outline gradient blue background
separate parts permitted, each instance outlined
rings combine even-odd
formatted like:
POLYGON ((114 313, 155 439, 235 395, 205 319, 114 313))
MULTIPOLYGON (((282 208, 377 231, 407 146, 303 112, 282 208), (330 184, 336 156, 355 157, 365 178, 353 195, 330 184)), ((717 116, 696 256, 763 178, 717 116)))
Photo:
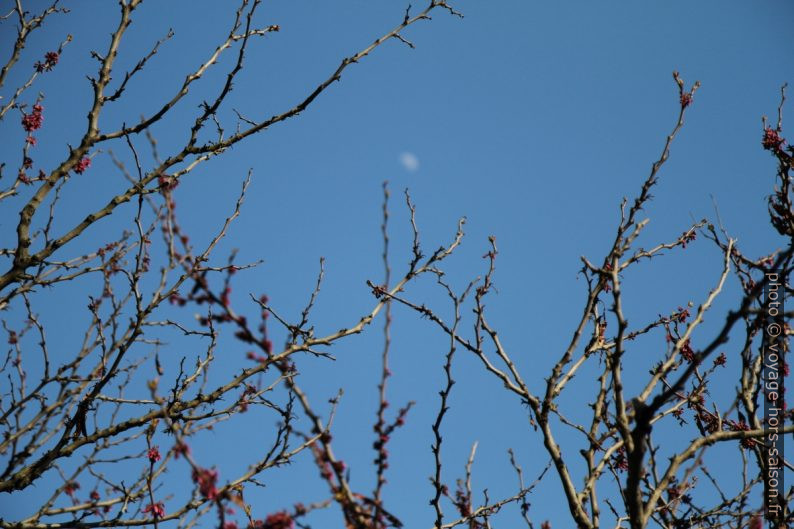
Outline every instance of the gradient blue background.
MULTIPOLYGON (((782 83, 793 80, 794 6, 789 1, 553 2, 455 1, 463 20, 442 13, 405 31, 415 50, 393 40, 350 69, 302 115, 251 138, 196 170, 175 192, 183 226, 196 241, 208 241, 231 210, 248 168, 254 175, 242 214, 215 256, 217 265, 236 247, 242 262, 264 259, 262 267, 235 277, 234 304, 245 307, 249 293, 267 293, 278 312, 296 319, 312 288, 321 255, 326 258, 326 278, 313 320, 319 334, 354 324, 374 303, 365 280, 381 281, 381 184, 391 181, 393 274, 400 276, 410 257, 410 231, 401 191, 410 187, 426 253, 451 240, 458 217, 467 216, 465 242, 447 265, 450 281, 459 289, 486 268, 487 235, 495 235, 499 249, 495 294, 488 303, 492 321, 528 383, 536 391, 569 340, 585 296, 579 257, 599 263, 613 240, 621 198, 635 195, 675 122, 679 102, 671 72, 678 69, 687 83, 702 82, 646 213, 652 220, 639 244, 646 247, 676 239, 695 219, 719 217, 746 255, 757 258, 785 244, 769 226, 765 198, 774 183, 775 161, 760 146, 762 114, 775 118, 782 83), (414 172, 400 164, 401 153, 412 153, 420 163, 414 172)), ((259 25, 280 24, 281 31, 251 44, 246 64, 220 117, 231 131, 234 107, 250 118, 263 118, 291 108, 334 70, 341 58, 363 47, 401 21, 406 4, 382 0, 325 2, 265 1, 257 17, 259 25)), ((408 527, 432 527, 430 425, 438 408, 446 341, 426 321, 396 307, 390 389, 392 408, 416 400, 406 426, 393 437, 386 501, 408 527)), ((474 440, 479 442, 473 485, 496 499, 516 491, 505 450, 513 446, 529 480, 547 464, 540 437, 529 428, 522 405, 481 369, 478 360, 461 351, 456 358, 450 416, 444 424, 445 479, 453 489, 474 440)), ((228 30, 233 10, 232 2, 143 2, 126 37, 117 68, 121 73, 172 26, 176 33, 131 85, 124 100, 109 106, 100 126, 106 131, 153 111, 214 48, 228 30)), ((54 72, 43 76, 35 87, 45 95, 45 122, 35 152, 37 164, 52 168, 80 138, 91 96, 86 76, 96 70, 88 50, 104 50, 117 15, 115 2, 69 2, 70 15, 54 17, 33 37, 2 95, 29 76, 28 67, 71 32, 75 36, 54 72)), ((340 386, 346 388, 335 423, 335 452, 351 466, 353 487, 368 494, 374 482, 370 464, 382 320, 369 333, 334 346, 335 364, 309 359, 299 362, 300 380, 319 410, 340 386)), ((637 326, 690 301, 700 303, 714 283, 722 261, 712 244, 700 236, 694 244, 625 275, 628 319, 637 326)), ((221 480, 244 468, 269 437, 276 416, 263 414, 261 420, 238 421, 200 440, 194 448, 200 463, 221 468, 221 480)), ((267 488, 247 493, 258 518, 297 502, 320 501, 327 492, 305 454, 293 466, 264 475, 267 488)), ((61 229, 107 201, 124 183, 105 152, 66 188, 58 216, 61 229)), ((67 356, 86 320, 85 284, 44 293, 38 307, 67 356)), ((212 95, 231 65, 229 52, 169 119, 153 128, 164 154, 180 144, 201 100, 212 95)), ((571 526, 557 476, 551 472, 530 499, 533 521, 571 526)), ((63 256, 95 249, 130 223, 134 210, 128 206, 101 223, 63 256)), ((630 351, 628 386, 635 389, 665 345, 659 333, 630 351)), ((704 344, 740 295, 733 280, 693 344, 704 344)), ((3 123, 2 159, 16 160, 23 134, 13 113, 3 123)), ((228 339, 218 347, 223 365, 213 375, 247 366, 245 348, 228 339)), ((51 476, 13 502, 3 497, 0 515, 12 519, 27 513, 26 502, 43 494, 51 476)), ((722 407, 735 387, 737 360, 728 346, 729 366, 712 393, 722 407)), ((562 398, 563 410, 574 419, 586 416, 587 382, 562 398)), ((446 317, 451 310, 429 281, 408 290, 411 299, 428 300, 446 317)), ((559 436, 568 461, 578 467, 581 438, 569 430, 559 436)), ((17 209, 7 204, 0 213, 2 243, 12 238, 17 209)), ((202 351, 198 344, 176 341, 159 354, 192 357, 202 351)), ((711 470, 730 487, 737 485, 738 466, 724 463, 711 470)), ((673 428, 660 434, 667 446, 679 446, 695 434, 673 428)), ((314 527, 341 525, 333 511, 308 519, 314 527)), ((9 50, 15 34, 7 20, 0 27, 2 50, 9 50)), ((517 509, 509 506, 496 526, 517 526, 517 509)), ((187 466, 176 462, 167 478, 187 480, 187 466)), ((733 445, 717 453, 738 463, 738 449, 733 445)), ((144 138, 135 138, 139 151, 148 152, 144 138)), ((111 148, 129 160, 123 144, 111 148)))

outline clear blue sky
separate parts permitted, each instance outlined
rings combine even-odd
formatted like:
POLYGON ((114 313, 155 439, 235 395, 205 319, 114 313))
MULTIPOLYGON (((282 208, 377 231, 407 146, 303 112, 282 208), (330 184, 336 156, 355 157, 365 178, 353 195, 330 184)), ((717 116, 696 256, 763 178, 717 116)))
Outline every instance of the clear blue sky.
MULTIPOLYGON (((184 228, 198 240, 207 240, 231 210, 247 169, 254 174, 243 212, 215 259, 221 264, 230 248, 240 248, 239 261, 265 260, 260 268, 238 276, 233 301, 242 307, 250 293, 266 292, 280 313, 297 316, 312 287, 320 256, 326 257, 326 279, 314 318, 319 333, 352 325, 374 302, 365 281, 382 278, 380 232, 381 183, 391 181, 394 273, 400 275, 410 258, 410 233, 401 192, 410 187, 426 251, 450 240, 459 216, 467 216, 465 243, 447 266, 458 289, 484 270, 488 235, 495 235, 500 250, 491 318, 528 382, 536 390, 568 341, 585 295, 579 256, 600 262, 613 238, 621 197, 635 195, 675 122, 679 98, 670 72, 678 70, 687 83, 702 82, 646 214, 652 218, 641 245, 676 239, 695 219, 719 217, 747 255, 757 258, 782 244, 769 228, 765 198, 774 182, 774 160, 760 148, 761 115, 775 116, 781 84, 793 81, 794 5, 787 1, 553 2, 459 0, 453 4, 466 15, 462 20, 440 13, 406 31, 416 50, 393 40, 350 69, 302 115, 243 142, 191 175, 176 192, 184 228)), ((265 1, 257 17, 260 25, 279 24, 282 30, 252 44, 245 68, 221 116, 232 130, 233 108, 254 119, 278 113, 294 105, 332 72, 341 58, 365 46, 401 20, 406 4, 382 0, 318 1, 265 1)), ((408 527, 431 527, 431 421, 437 412, 445 341, 429 324, 404 310, 395 310, 391 397, 394 408, 410 399, 417 402, 405 428, 394 436, 386 501, 408 527)), ((449 420, 444 424, 446 480, 453 488, 473 442, 480 441, 473 484, 496 499, 516 489, 505 451, 513 446, 529 479, 547 463, 539 437, 529 429, 522 406, 462 351, 457 359, 449 420)), ((135 17, 118 62, 129 66, 172 26, 176 33, 104 119, 103 130, 150 113, 221 40, 233 16, 232 2, 145 2, 135 17)), ((29 74, 26 68, 70 33, 74 36, 55 71, 40 80, 46 112, 36 161, 47 167, 59 161, 83 131, 90 93, 86 76, 96 69, 87 50, 104 50, 117 12, 116 2, 70 2, 71 14, 54 18, 33 38, 2 96, 29 74)), ((335 363, 308 361, 300 365, 302 383, 319 409, 341 387, 346 388, 336 420, 335 451, 351 466, 353 487, 371 491, 372 434, 380 345, 380 323, 369 334, 334 347, 335 363)), ((721 266, 719 254, 701 237, 684 254, 671 255, 627 277, 629 321, 639 323, 705 296, 721 266)), ((327 492, 307 458, 264 478, 268 487, 252 497, 258 517, 292 504, 322 500, 327 492)), ((271 417, 207 439, 195 450, 204 466, 241 469, 277 419, 271 417)), ((103 202, 124 183, 105 152, 65 191, 62 227, 103 202)), ((62 338, 66 355, 87 314, 64 307, 84 308, 86 294, 65 289, 39 307, 62 338)), ((196 106, 229 67, 229 55, 177 112, 182 117, 154 127, 163 152, 181 143, 196 106)), ((534 521, 551 520, 555 528, 571 526, 555 474, 530 499, 534 521)), ((94 249, 127 224, 132 214, 129 208, 106 222, 79 251, 94 249)), ((15 159, 22 132, 14 115, 3 122, 2 160, 15 159)), ((229 340, 220 342, 225 370, 245 366, 244 348, 229 340)), ((733 284, 700 335, 705 340, 738 295, 733 284)), ((428 299, 448 315, 444 301, 425 283, 407 292, 414 299, 428 299)), ((15 208, 0 210, 3 243, 13 234, 15 208)), ((15 33, 6 21, 0 27, 3 54, 9 50, 15 33)), ((576 392, 563 401, 573 416, 588 395, 576 392)), ((634 354, 656 356, 664 341, 658 336, 634 354)), ((339 526, 338 519, 322 514, 308 521, 315 527, 339 526)), ((9 518, 25 512, 24 502, 0 507, 9 518)), ((515 527, 517 509, 511 506, 499 526, 515 527)), ((184 480, 183 470, 177 462, 169 477, 184 480)), ((578 444, 565 445, 578 465, 578 444)), ((168 354, 196 354, 182 345, 168 354)), ((638 378, 648 368, 637 362, 638 378)), ((727 391, 736 383, 726 375, 727 391)))

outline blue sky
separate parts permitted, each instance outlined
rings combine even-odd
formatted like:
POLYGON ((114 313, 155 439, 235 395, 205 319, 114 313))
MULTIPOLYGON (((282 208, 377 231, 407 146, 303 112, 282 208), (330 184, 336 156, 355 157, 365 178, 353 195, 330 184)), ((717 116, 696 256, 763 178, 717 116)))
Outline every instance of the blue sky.
MULTIPOLYGON (((309 295, 321 256, 326 258, 326 281, 316 308, 315 325, 321 333, 351 325, 373 305, 365 280, 382 278, 380 228, 381 184, 388 179, 392 190, 393 271, 399 275, 410 259, 410 231, 401 193, 407 187, 417 205, 417 219, 427 252, 451 239, 458 217, 467 216, 465 243, 447 265, 451 282, 459 288, 484 270, 488 235, 495 235, 500 250, 491 318, 531 387, 537 388, 569 339, 585 295, 579 256, 600 262, 614 235, 622 196, 634 197, 676 120, 679 97, 670 73, 677 69, 688 84, 702 82, 646 214, 652 219, 640 245, 676 239, 695 219, 719 217, 747 255, 757 257, 784 244, 769 227, 765 199, 774 181, 774 159, 760 148, 761 115, 775 116, 781 84, 793 80, 794 6, 788 1, 550 2, 460 0, 464 20, 440 13, 404 32, 416 49, 391 41, 352 68, 300 116, 249 139, 194 172, 175 194, 183 225, 196 241, 208 240, 231 210, 249 167, 254 175, 242 213, 215 258, 221 264, 230 248, 239 248, 239 261, 265 260, 261 267, 236 277, 234 302, 243 307, 250 293, 267 293, 278 311, 295 318, 309 295)), ((271 116, 293 106, 331 73, 342 57, 361 49, 401 20, 406 5, 385 0, 321 2, 275 0, 264 2, 257 19, 260 25, 279 24, 282 30, 252 44, 246 66, 221 117, 233 129, 233 108, 252 118, 271 116)), ((410 399, 417 402, 405 428, 394 436, 387 499, 408 527, 430 527, 431 421, 437 411, 445 342, 428 323, 399 308, 395 312, 391 396, 395 408, 410 399)), ((453 486, 474 441, 479 441, 474 486, 496 497, 513 493, 514 482, 505 451, 513 446, 528 477, 534 477, 546 464, 539 437, 528 428, 522 406, 484 373, 475 359, 458 354, 450 416, 444 427, 446 479, 453 486)), ((216 45, 232 20, 231 3, 202 1, 142 4, 118 60, 120 72, 173 26, 175 34, 103 120, 103 131, 150 113, 216 45)), ((36 161, 46 167, 57 163, 82 133, 90 95, 85 75, 94 69, 88 50, 104 49, 116 15, 115 2, 66 2, 72 14, 52 18, 33 38, 2 95, 28 75, 26 68, 70 33, 75 35, 55 71, 40 80, 46 112, 36 161)), ((334 347, 335 364, 310 360, 300 366, 303 383, 319 407, 341 387, 346 389, 336 421, 336 452, 352 466, 354 487, 371 490, 372 433, 380 344, 379 321, 369 334, 334 347)), ((721 266, 719 254, 702 237, 690 247, 626 274, 629 321, 640 323, 707 295, 721 266)), ((105 152, 96 154, 92 168, 67 186, 59 215, 64 227, 105 201, 123 182, 105 152)), ((307 458, 275 473, 257 499, 258 516, 298 502, 319 501, 326 493, 307 458)), ((245 468, 244 452, 260 444, 270 418, 206 440, 196 450, 206 466, 245 468)), ((163 152, 180 144, 202 98, 209 97, 230 65, 228 56, 168 121, 153 128, 163 152)), ((43 299, 40 309, 67 346, 86 315, 64 308, 85 306, 85 291, 67 289, 43 299)), ((566 528, 568 517, 555 474, 531 498, 533 519, 566 528)), ((75 252, 94 249, 128 224, 133 210, 125 209, 93 231, 75 252)), ((14 116, 4 121, 3 160, 16 155, 22 133, 14 116)), ((703 341, 739 296, 733 283, 705 325, 703 341)), ((411 299, 429 299, 445 315, 450 309, 427 281, 407 291, 411 299)), ((230 370, 246 365, 243 349, 231 340, 221 343, 230 370)), ((3 243, 11 236, 16 210, 7 206, 0 213, 3 243)), ((0 28, 3 50, 9 50, 14 34, 7 21, 0 28)), ((664 345, 657 336, 636 354, 652 355, 664 345)), ((587 394, 575 392, 564 401, 574 413, 587 394)), ((512 527, 518 509, 510 509, 503 523, 512 527)), ((10 517, 22 506, 0 507, 10 517)), ((736 382, 726 375, 726 395, 736 382)), ((174 356, 194 353, 176 346, 174 356)))

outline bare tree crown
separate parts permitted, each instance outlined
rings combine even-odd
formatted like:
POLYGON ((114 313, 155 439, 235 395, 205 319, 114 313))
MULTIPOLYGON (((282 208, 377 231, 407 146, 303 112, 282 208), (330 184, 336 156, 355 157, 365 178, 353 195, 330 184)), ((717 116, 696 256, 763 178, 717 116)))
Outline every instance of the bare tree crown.
POLYGON ((468 281, 459 285, 460 266, 452 258, 464 242, 464 217, 440 243, 421 237, 422 213, 407 189, 395 197, 389 184, 383 186, 380 227, 382 271, 360 278, 371 294, 370 305, 354 319, 317 323, 315 316, 327 271, 321 258, 315 282, 296 295, 306 299, 297 315, 282 311, 264 288, 245 282, 246 274, 261 262, 243 262, 224 245, 242 210, 254 173, 223 176, 238 185, 237 200, 223 206, 225 219, 210 235, 190 233, 182 221, 180 193, 209 161, 234 157, 233 148, 304 113, 347 74, 389 42, 414 49, 413 31, 432 31, 433 17, 463 17, 451 1, 431 0, 396 12, 392 26, 345 57, 286 107, 274 113, 230 107, 230 94, 244 79, 249 51, 283 30, 278 23, 263 22, 262 0, 242 0, 232 7, 224 35, 198 64, 169 65, 175 88, 165 97, 146 102, 144 114, 120 116, 135 84, 176 36, 170 30, 143 50, 125 47, 138 11, 151 7, 138 0, 121 0, 104 48, 93 50, 85 122, 52 123, 50 99, 36 90, 42 76, 74 76, 61 65, 75 38, 64 33, 30 65, 24 50, 38 43, 54 18, 71 15, 59 0, 46 4, 15 0, 2 16, 2 28, 16 33, 0 70, 0 126, 14 145, 0 165, 0 200, 5 207, 0 265, 0 317, 7 337, 0 390, 0 529, 45 529, 148 526, 288 529, 333 521, 341 528, 403 527, 403 515, 390 502, 388 476, 394 466, 413 464, 416 455, 391 449, 416 406, 411 400, 391 405, 390 391, 403 382, 390 371, 395 348, 394 315, 416 317, 445 344, 428 363, 440 372, 432 423, 423 426, 432 438, 425 483, 430 527, 486 529, 513 518, 531 529, 552 527, 543 506, 531 503, 538 486, 557 489, 573 528, 761 528, 764 518, 777 527, 790 527, 794 487, 777 487, 793 467, 777 447, 794 429, 784 398, 790 310, 785 308, 794 237, 791 181, 794 153, 783 132, 784 85, 776 118, 761 123, 758 145, 772 156, 777 174, 768 199, 769 223, 779 242, 762 258, 749 257, 719 219, 695 221, 663 240, 647 244, 648 206, 688 115, 697 105, 700 85, 673 72, 670 95, 677 109, 645 178, 615 209, 615 227, 600 254, 581 256, 581 298, 571 310, 575 320, 561 351, 543 351, 554 358, 551 370, 538 379, 523 343, 506 343, 489 305, 497 290, 498 238, 472 242, 485 248, 468 281), (447 431, 456 392, 477 391, 456 382, 456 368, 463 356, 475 360, 482 374, 513 399, 525 419, 527 446, 505 453, 514 492, 496 497, 473 474, 477 442, 454 470, 447 454, 462 441, 447 431), (301 366, 328 365, 356 335, 381 333, 380 366, 372 378, 374 416, 358 418, 368 437, 356 445, 372 453, 369 467, 352 469, 335 442, 337 411, 346 405, 343 391, 329 395, 308 383, 301 366), (707 295, 687 305, 659 308, 649 321, 633 317, 626 301, 633 270, 664 266, 664 255, 685 252, 694 242, 710 244, 717 251, 707 295), (232 437, 253 424, 267 440, 242 468, 219 466, 205 448, 209 435, 222 430, 232 437), (300 497, 279 507, 263 507, 262 496, 287 472, 302 472, 313 469, 299 480, 320 482, 324 495, 300 497), (97 170, 99 160, 109 160, 122 185, 102 184, 90 198, 71 194, 75 179, 97 170), (43 129, 66 126, 76 140, 65 148, 41 140, 43 129), (736 470, 736 479, 725 484, 715 477, 712 453, 736 470), (74 344, 56 333, 63 321, 86 322, 74 344), (74 301, 55 324, 43 313, 56 299, 74 301), (409 247, 393 249, 394 217, 408 234, 409 247), (725 314, 716 309, 729 287, 741 292, 725 314), (165 141, 157 133, 166 121, 183 134, 165 141), (726 372, 732 378, 729 390, 712 382, 726 372), (231 362, 227 348, 245 352, 231 362), (199 85, 202 101, 191 107, 199 85))

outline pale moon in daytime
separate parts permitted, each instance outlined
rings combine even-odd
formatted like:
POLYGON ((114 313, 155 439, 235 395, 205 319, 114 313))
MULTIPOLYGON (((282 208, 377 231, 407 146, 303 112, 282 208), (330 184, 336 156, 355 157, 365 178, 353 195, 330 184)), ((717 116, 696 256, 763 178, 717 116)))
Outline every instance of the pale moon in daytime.
POLYGON ((419 160, 416 155, 410 152, 404 152, 400 154, 399 159, 402 166, 409 172, 416 172, 419 168, 419 160))

